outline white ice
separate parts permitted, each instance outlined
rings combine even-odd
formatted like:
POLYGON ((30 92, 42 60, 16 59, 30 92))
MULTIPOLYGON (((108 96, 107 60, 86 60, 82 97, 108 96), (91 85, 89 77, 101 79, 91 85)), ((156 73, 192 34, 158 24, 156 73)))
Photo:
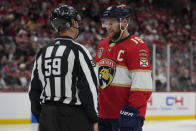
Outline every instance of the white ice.
MULTIPOLYGON (((143 127, 143 131, 196 131, 196 119, 192 120, 187 120, 167 121, 146 121, 143 127)), ((37 131, 37 124, 19 124, 17 125, 0 125, 0 131, 37 131)))

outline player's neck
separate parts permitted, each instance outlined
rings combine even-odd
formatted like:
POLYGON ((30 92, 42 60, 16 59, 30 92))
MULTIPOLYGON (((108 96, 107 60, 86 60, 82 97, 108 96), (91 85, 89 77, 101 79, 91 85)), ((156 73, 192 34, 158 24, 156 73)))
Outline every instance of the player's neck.
POLYGON ((129 35, 129 33, 126 29, 122 36, 120 40, 124 39, 125 38, 129 35))
MULTIPOLYGON (((111 39, 113 42, 113 43, 117 43, 123 39, 129 36, 129 32, 126 30, 125 30, 122 35, 123 36, 118 36, 121 37, 115 40, 111 39)), ((120 33, 120 35, 121 35, 121 34, 120 33)))

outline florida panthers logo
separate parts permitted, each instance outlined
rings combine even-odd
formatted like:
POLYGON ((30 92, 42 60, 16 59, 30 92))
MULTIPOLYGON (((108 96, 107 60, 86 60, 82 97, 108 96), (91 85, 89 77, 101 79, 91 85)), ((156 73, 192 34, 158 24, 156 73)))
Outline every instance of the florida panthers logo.
POLYGON ((115 74, 116 68, 116 62, 110 59, 102 59, 99 63, 99 71, 98 69, 99 75, 99 80, 100 88, 103 89, 109 86, 112 82, 115 74))

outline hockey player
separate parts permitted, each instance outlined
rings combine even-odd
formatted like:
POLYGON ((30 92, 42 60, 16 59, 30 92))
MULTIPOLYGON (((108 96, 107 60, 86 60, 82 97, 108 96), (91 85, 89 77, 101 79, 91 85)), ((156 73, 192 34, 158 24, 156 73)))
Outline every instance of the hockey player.
POLYGON ((111 6, 103 13, 102 22, 103 27, 105 27, 107 31, 108 37, 101 41, 101 42, 98 46, 95 59, 97 70, 99 82, 99 94, 98 98, 99 106, 99 116, 98 125, 99 131, 120 131, 138 131, 142 131, 143 121, 144 123, 147 104, 147 101, 151 95, 152 91, 152 87, 151 68, 149 50, 145 42, 140 38, 138 36, 129 34, 127 29, 130 18, 130 11, 126 5, 115 4, 111 6))

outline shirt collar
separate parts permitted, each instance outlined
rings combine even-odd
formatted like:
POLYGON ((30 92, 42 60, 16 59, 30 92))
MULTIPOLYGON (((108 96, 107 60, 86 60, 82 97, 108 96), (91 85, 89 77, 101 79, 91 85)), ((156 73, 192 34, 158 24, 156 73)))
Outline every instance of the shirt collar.
POLYGON ((73 38, 68 36, 58 36, 54 39, 57 40, 62 39, 69 40, 73 40, 73 38))

